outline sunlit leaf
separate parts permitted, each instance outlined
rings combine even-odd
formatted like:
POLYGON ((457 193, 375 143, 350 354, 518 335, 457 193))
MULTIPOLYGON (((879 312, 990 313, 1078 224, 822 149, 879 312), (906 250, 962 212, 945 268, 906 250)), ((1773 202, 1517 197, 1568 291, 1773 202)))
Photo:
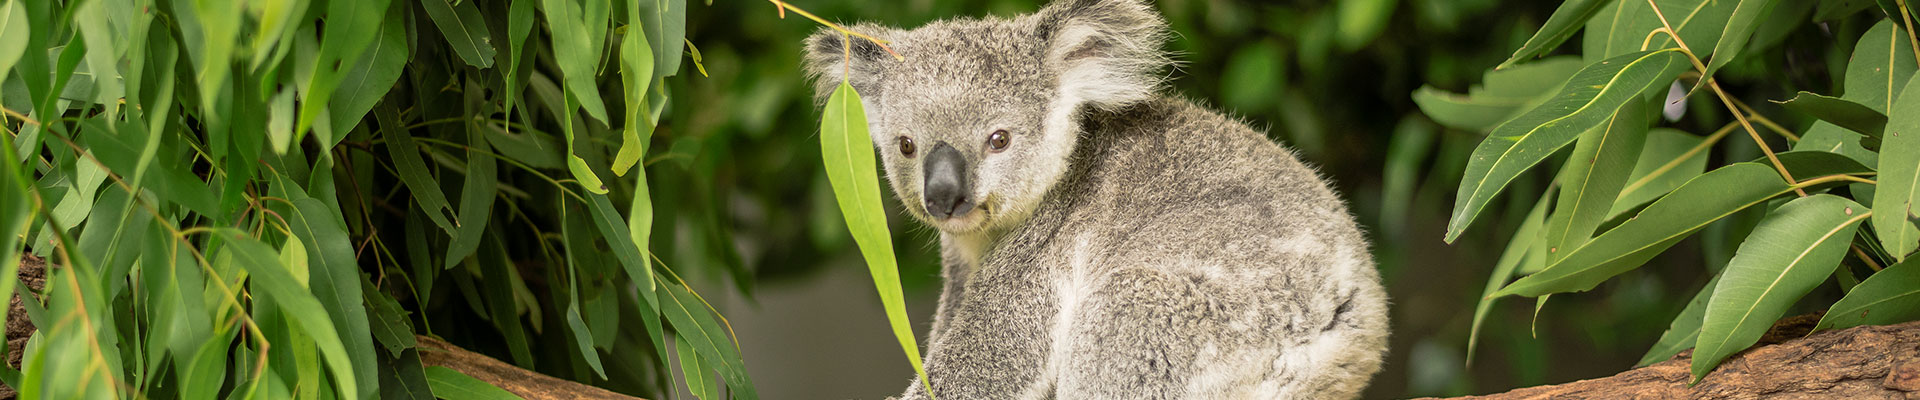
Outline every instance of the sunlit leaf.
POLYGON ((872 141, 868 133, 867 119, 858 92, 844 80, 829 97, 822 115, 821 147, 829 179, 842 215, 865 260, 897 340, 922 382, 927 381, 913 332, 905 311, 902 290, 885 212, 881 205, 881 196, 872 141))

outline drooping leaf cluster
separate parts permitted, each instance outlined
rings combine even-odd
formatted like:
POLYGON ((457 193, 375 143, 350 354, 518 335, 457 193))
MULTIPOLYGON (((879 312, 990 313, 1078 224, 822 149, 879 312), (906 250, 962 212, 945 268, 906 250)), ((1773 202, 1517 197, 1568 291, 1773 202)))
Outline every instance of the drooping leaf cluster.
POLYGON ((489 398, 506 393, 445 367, 421 368, 415 334, 438 336, 536 371, 659 398, 675 387, 674 368, 701 398, 757 398, 730 330, 712 307, 653 252, 653 243, 674 241, 673 218, 656 222, 648 182, 650 141, 672 99, 664 83, 682 73, 688 1, 680 0, 301 0, 246 2, 180 0, 0 1, 0 156, 0 293, 22 293, 37 331, 25 345, 23 366, 0 370, 0 380, 28 398, 489 398), (48 285, 37 294, 12 284, 23 256, 47 260, 48 285))
POLYGON ((1413 98, 1430 118, 1452 129, 1487 133, 1467 162, 1445 239, 1450 242, 1461 236, 1508 184, 1543 163, 1552 166, 1553 186, 1540 198, 1513 199, 1536 204, 1496 265, 1473 323, 1478 330, 1493 299, 1513 295, 1536 297, 1542 304, 1552 294, 1585 291, 1636 268, 1708 227, 1741 215, 1755 215, 1758 222, 1737 236, 1738 247, 1641 362, 1659 361, 1690 347, 1696 382, 1729 356, 1748 347, 1807 294, 1829 280, 1845 293, 1819 323, 1819 330, 1920 319, 1920 261, 1913 261, 1920 239, 1914 205, 1920 189, 1920 85, 1912 85, 1920 42, 1911 31, 1913 11, 1907 1, 1851 2, 1655 0, 1571 1, 1564 3, 1510 59, 1486 73, 1484 83, 1464 95, 1423 87, 1413 98), (1777 47, 1792 32, 1857 24, 1872 26, 1861 31, 1839 31, 1829 54, 1845 63, 1830 89, 1752 105, 1713 78, 1731 65, 1779 62, 1777 47), (1662 125, 1700 112, 1725 117, 1725 127, 1703 136, 1662 125), (1711 167, 1707 161, 1723 141, 1747 141, 1758 147, 1761 157, 1731 158, 1711 167), (1579 33, 1579 54, 1547 56, 1579 33), (1798 129, 1780 123, 1802 115, 1816 121, 1798 129))

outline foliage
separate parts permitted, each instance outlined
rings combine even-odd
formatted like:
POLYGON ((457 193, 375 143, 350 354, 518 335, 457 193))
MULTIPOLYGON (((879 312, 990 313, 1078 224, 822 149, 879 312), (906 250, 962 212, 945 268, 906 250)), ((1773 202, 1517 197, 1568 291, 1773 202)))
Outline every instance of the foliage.
POLYGON ((682 236, 724 236, 721 226, 685 222, 713 220, 714 208, 689 200, 679 187, 648 184, 687 180, 679 169, 663 168, 651 142, 680 99, 668 87, 689 55, 685 0, 483 0, 362 1, 0 0, 0 99, 6 143, 0 153, 0 293, 11 293, 19 258, 29 253, 56 265, 31 317, 40 330, 27 342, 22 369, 0 371, 0 380, 30 398, 425 397, 461 398, 504 394, 450 370, 420 367, 413 334, 433 335, 510 360, 518 366, 627 392, 662 397, 672 388, 673 364, 682 368, 686 386, 711 397, 757 398, 729 327, 680 274, 731 275, 746 289, 738 263, 662 263, 693 252, 720 261, 732 256, 726 245, 671 252, 682 236))
POLYGON ((1484 87, 1463 95, 1422 87, 1413 97, 1433 120, 1454 129, 1487 133, 1467 163, 1445 239, 1454 241, 1513 180, 1540 163, 1561 165, 1552 175, 1556 201, 1518 196, 1513 200, 1535 203, 1528 224, 1544 217, 1544 228, 1520 229, 1488 284, 1481 308, 1503 295, 1531 296, 1543 305, 1550 294, 1586 291, 1638 267, 1699 232, 1749 214, 1759 218, 1749 232, 1730 235, 1739 248, 1641 362, 1659 361, 1690 346, 1697 348, 1692 363, 1696 382, 1726 357, 1755 343, 1768 327, 1817 286, 1834 280, 1846 294, 1820 324, 1822 329, 1920 318, 1908 259, 1920 245, 1913 206, 1920 169, 1920 85, 1909 84, 1920 61, 1920 43, 1911 30, 1913 13, 1906 1, 1859 2, 1647 0, 1597 1, 1568 0, 1518 52, 1485 75, 1484 87), (1768 115, 1719 83, 1732 72, 1774 83, 1743 87, 1755 93, 1792 93, 1809 71, 1758 67, 1801 55, 1786 50, 1782 40, 1797 32, 1831 31, 1849 46, 1828 44, 1822 50, 1827 60, 1846 60, 1837 90, 1830 86, 1777 102, 1780 107, 1818 119, 1805 129, 1791 129, 1797 116, 1768 115), (1744 133, 1763 156, 1756 159, 1723 153, 1720 166, 1708 169, 1704 157, 1733 132, 1744 133), (1713 118, 1731 114, 1733 121, 1706 137, 1658 126, 1713 118), (1579 55, 1546 56, 1583 29, 1579 55))

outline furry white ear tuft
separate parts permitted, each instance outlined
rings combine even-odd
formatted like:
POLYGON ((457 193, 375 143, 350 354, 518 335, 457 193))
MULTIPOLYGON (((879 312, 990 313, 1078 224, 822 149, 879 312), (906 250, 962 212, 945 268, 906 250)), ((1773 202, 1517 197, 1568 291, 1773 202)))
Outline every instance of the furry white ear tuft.
POLYGON ((1166 23, 1150 5, 1138 0, 1061 0, 1050 5, 1035 15, 1038 30, 1048 46, 1045 62, 1058 66, 1061 95, 1100 109, 1113 110, 1152 98, 1164 80, 1161 71, 1172 63, 1160 47, 1168 36, 1166 23))

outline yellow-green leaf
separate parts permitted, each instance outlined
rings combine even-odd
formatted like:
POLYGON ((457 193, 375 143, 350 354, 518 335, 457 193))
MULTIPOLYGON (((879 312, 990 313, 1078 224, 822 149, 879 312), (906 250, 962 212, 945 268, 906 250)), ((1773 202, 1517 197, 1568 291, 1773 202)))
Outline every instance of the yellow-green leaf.
POLYGON ((882 207, 874 152, 866 117, 859 94, 844 80, 830 95, 822 115, 821 146, 828 177, 841 213, 865 260, 897 340, 922 382, 927 381, 911 326, 905 311, 903 296, 885 212, 882 207))

